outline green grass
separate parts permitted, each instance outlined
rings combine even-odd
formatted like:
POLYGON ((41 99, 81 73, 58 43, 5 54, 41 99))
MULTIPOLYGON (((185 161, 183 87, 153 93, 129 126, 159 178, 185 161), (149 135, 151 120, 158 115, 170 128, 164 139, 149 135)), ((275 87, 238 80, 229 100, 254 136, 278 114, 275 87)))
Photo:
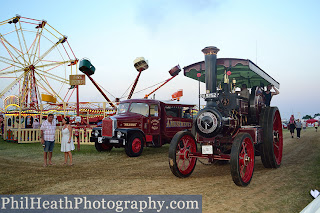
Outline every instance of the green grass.
POLYGON ((114 149, 110 152, 97 152, 93 145, 81 145, 81 151, 72 151, 75 165, 71 167, 59 165, 63 162, 64 156, 60 151, 60 144, 56 144, 53 153, 53 162, 58 165, 43 168, 43 148, 40 143, 30 144, 19 144, 0 140, 0 194, 202 194, 204 212, 212 212, 212 208, 224 212, 299 212, 309 203, 313 200, 309 193, 310 189, 320 189, 320 136, 320 132, 316 133, 311 127, 307 132, 303 132, 300 140, 290 137, 289 131, 284 130, 284 138, 285 142, 283 164, 279 169, 268 169, 264 168, 259 157, 256 158, 256 167, 252 182, 245 188, 235 186, 231 178, 229 165, 219 165, 205 166, 198 162, 194 172, 189 178, 181 179, 175 177, 171 172, 168 165, 168 145, 158 148, 145 148, 142 155, 137 158, 130 158, 126 156, 123 148, 114 149))
MULTIPOLYGON (((20 159, 26 162, 26 161, 35 162, 43 159, 43 146, 39 143, 20 144, 13 142, 7 142, 0 138, 0 152, 2 157, 6 157, 11 158, 20 159)), ((77 150, 72 151, 73 157, 79 161, 84 160, 99 160, 104 159, 107 157, 126 157, 124 150, 124 148, 113 148, 111 152, 97 152, 93 143, 91 144, 80 144, 80 151, 77 150)), ((163 153, 167 154, 168 149, 169 145, 167 144, 160 148, 144 148, 143 155, 138 158, 147 158, 156 153, 163 153)), ((60 143, 56 143, 53 152, 53 161, 62 161, 64 157, 63 153, 60 151, 61 147, 60 143)), ((77 144, 75 144, 76 149, 77 149, 77 144)))

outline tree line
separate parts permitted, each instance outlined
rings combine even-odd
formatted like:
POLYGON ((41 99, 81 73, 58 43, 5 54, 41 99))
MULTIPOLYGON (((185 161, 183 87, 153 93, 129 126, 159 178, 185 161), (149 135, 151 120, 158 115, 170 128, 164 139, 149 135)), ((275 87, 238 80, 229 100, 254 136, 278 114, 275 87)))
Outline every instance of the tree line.
POLYGON ((313 117, 310 115, 306 115, 301 118, 303 119, 310 119, 314 118, 318 116, 320 116, 320 113, 316 113, 316 115, 315 113, 313 117))

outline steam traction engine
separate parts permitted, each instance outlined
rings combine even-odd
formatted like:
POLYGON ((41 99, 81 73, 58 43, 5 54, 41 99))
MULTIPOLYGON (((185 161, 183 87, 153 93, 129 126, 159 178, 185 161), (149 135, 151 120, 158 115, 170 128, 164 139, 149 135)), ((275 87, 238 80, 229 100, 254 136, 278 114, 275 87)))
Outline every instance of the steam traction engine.
POLYGON ((169 162, 170 168, 174 175, 181 178, 188 177, 193 171, 196 164, 197 158, 206 158, 210 164, 218 160, 230 161, 231 176, 235 184, 239 186, 247 186, 251 181, 253 174, 255 162, 255 156, 260 155, 263 165, 267 168, 279 168, 282 160, 283 140, 280 112, 277 107, 268 107, 264 105, 263 85, 272 84, 279 89, 279 83, 249 60, 228 58, 217 59, 218 48, 214 47, 206 47, 202 51, 205 55, 205 61, 193 64, 184 68, 185 76, 206 82, 206 94, 201 96, 205 99, 207 103, 205 108, 199 111, 193 124, 196 131, 197 141, 191 132, 187 131, 180 131, 172 139, 169 150, 169 162), (241 97, 235 92, 235 88, 240 86, 245 83, 252 90, 249 98, 241 97), (196 78, 197 73, 201 72, 205 66, 205 75, 202 79, 196 78))

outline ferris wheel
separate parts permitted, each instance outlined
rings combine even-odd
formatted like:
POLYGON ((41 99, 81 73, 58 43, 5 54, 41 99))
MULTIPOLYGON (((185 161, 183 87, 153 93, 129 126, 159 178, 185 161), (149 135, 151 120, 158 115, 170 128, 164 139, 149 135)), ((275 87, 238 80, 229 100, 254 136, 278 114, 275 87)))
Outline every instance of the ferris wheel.
POLYGON ((18 95, 20 108, 39 109, 41 102, 41 95, 48 95, 59 101, 64 101, 64 94, 67 94, 69 83, 69 75, 72 75, 72 70, 76 74, 78 60, 72 50, 69 44, 67 36, 63 35, 50 25, 47 21, 28 18, 18 15, 7 20, 0 22, 0 100, 9 95, 18 95))

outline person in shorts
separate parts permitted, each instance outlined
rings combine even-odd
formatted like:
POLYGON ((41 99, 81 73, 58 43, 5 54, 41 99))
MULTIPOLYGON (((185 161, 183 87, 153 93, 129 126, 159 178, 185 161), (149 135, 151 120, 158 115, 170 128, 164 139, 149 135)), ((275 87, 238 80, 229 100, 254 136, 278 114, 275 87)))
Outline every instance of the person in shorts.
POLYGON ((44 146, 44 165, 42 166, 46 167, 49 163, 49 165, 53 165, 52 160, 52 154, 55 142, 55 141, 56 121, 52 118, 54 118, 53 114, 49 114, 48 117, 48 119, 43 122, 40 129, 41 131, 41 144, 45 145, 44 146), (49 161, 47 162, 47 157, 49 161))
POLYGON ((291 115, 289 122, 289 127, 292 139, 294 136, 295 122, 294 115, 291 115))

